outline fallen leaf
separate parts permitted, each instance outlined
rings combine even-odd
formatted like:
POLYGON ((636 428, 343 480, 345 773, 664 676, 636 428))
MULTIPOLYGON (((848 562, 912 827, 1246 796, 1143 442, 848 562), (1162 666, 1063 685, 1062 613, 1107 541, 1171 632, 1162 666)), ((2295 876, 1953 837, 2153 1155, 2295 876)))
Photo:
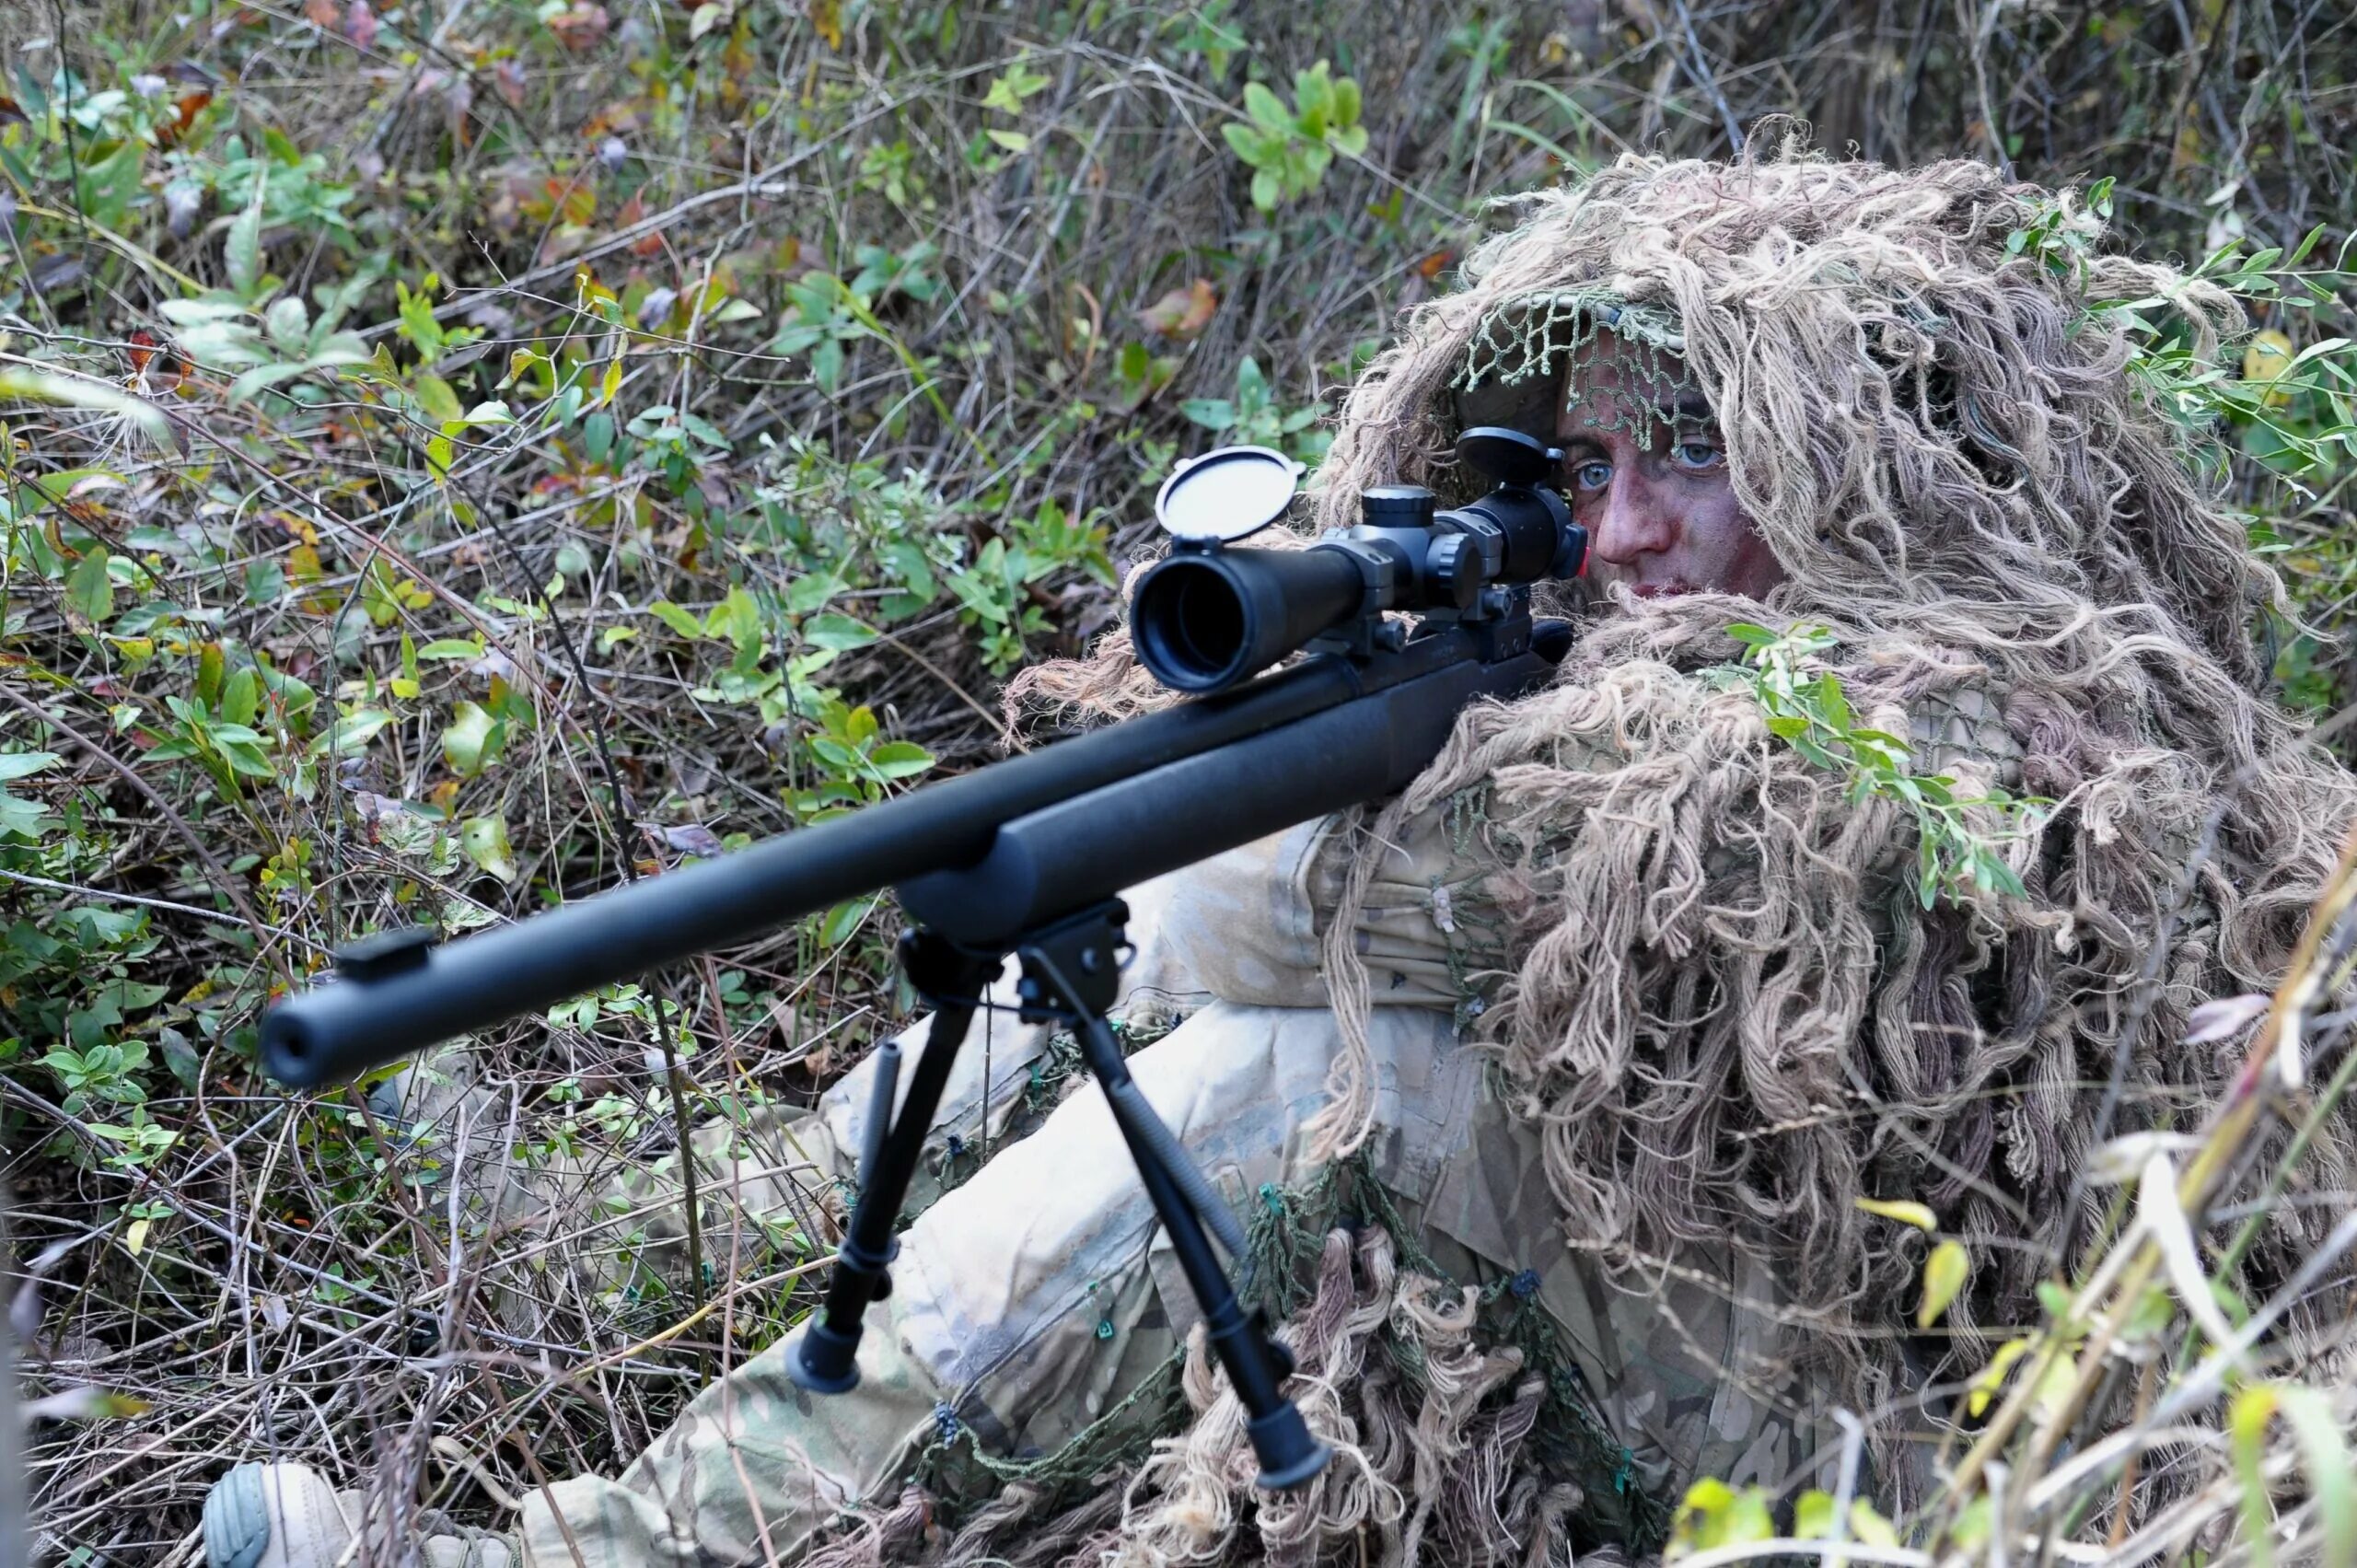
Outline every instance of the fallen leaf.
POLYGON ((161 149, 168 150, 174 146, 192 126, 196 115, 213 100, 214 93, 208 87, 186 93, 176 100, 174 119, 157 127, 157 145, 161 149))
POLYGON ((709 828, 700 824, 675 826, 641 822, 639 827, 651 840, 676 852, 705 858, 716 857, 726 853, 725 844, 709 828))
POLYGON ((2189 1154, 2201 1146, 2200 1138, 2192 1134, 2148 1131, 2114 1137, 2097 1148, 2088 1164, 2088 1180, 2098 1185, 2118 1185, 2138 1179, 2154 1153, 2189 1154))
POLYGON ((339 26, 340 14, 336 0, 306 0, 303 15, 308 21, 323 29, 334 29, 339 26))
POLYGON ((342 31, 357 48, 365 51, 372 48, 378 30, 378 21, 367 0, 351 0, 344 14, 342 31))
POLYGON ((515 860, 506 825, 501 816, 490 816, 468 819, 460 828, 461 847, 470 860, 482 870, 505 883, 513 883, 521 873, 515 860))
POLYGON ((1138 313, 1138 319, 1151 331, 1184 341, 1192 341, 1205 329, 1218 308, 1218 299, 1211 281, 1199 276, 1184 288, 1174 289, 1138 313))
POLYGON ((493 64, 492 74, 495 90, 511 108, 521 109, 524 101, 527 81, 522 65, 512 57, 504 57, 493 64))
POLYGON ((577 3, 547 20, 547 25, 563 46, 577 52, 591 49, 603 40, 610 27, 610 17, 604 6, 592 3, 577 3))

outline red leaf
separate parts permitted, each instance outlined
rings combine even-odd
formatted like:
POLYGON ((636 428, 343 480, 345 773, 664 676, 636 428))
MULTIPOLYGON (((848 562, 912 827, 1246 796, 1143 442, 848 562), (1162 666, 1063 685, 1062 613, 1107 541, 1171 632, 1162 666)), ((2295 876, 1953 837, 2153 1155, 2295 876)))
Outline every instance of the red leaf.
POLYGON ((1210 280, 1198 276, 1185 288, 1174 289, 1139 313, 1139 320, 1151 331, 1183 341, 1192 341, 1205 329, 1218 308, 1218 298, 1210 280))
POLYGON ((550 18, 547 25, 565 47, 575 52, 585 52, 596 46, 605 36, 610 25, 610 17, 604 6, 577 0, 568 9, 550 18))
POLYGON ((182 95, 176 102, 174 120, 157 127, 157 146, 168 151, 187 133, 196 117, 212 100, 214 94, 210 88, 201 88, 182 95))
POLYGON ((372 47, 378 30, 378 24, 375 14, 367 0, 351 0, 343 17, 343 30, 347 38, 358 48, 365 51, 372 47))

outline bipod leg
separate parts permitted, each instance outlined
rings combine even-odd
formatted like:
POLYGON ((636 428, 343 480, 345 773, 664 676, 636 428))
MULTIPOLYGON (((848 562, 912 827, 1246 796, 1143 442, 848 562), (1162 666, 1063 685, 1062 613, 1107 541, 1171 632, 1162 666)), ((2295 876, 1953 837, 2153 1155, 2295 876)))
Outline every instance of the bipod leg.
POLYGON ((897 1252, 896 1225, 949 1072, 985 986, 999 973, 1004 955, 975 953, 920 928, 901 936, 900 959, 914 988, 935 1006, 927 1039, 899 1114, 891 1115, 898 1047, 888 1043, 863 1141, 865 1151, 856 1202, 822 1308, 809 1323, 789 1363, 789 1374, 798 1387, 821 1394, 846 1392, 858 1383, 855 1357, 867 1306, 890 1293, 889 1265, 897 1252))
POLYGON ((1290 1353, 1269 1336, 1264 1319, 1245 1313, 1213 1249, 1206 1223, 1218 1229, 1232 1252, 1241 1252, 1241 1232, 1187 1153, 1136 1086, 1104 1013, 1118 993, 1116 956, 1128 911, 1117 900, 1020 940, 1016 949, 1024 966, 1027 1011, 1051 1002, 1069 1012, 1084 1051, 1204 1317, 1208 1339, 1248 1413, 1248 1431, 1262 1468, 1257 1481, 1263 1488, 1281 1489, 1302 1486, 1324 1468, 1330 1451, 1313 1437, 1298 1410, 1280 1390, 1295 1368, 1290 1353))

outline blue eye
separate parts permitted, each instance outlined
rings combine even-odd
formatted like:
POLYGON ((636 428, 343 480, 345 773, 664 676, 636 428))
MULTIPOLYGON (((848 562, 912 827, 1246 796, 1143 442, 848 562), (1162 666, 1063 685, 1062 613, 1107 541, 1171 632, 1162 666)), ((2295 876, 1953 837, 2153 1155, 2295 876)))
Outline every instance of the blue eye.
POLYGON ((1572 477, 1575 487, 1585 490, 1601 489, 1609 483, 1612 470, 1610 464, 1600 460, 1591 460, 1577 464, 1573 469, 1572 477))
POLYGON ((1724 454, 1716 446, 1709 442, 1689 440, 1678 443, 1671 450, 1672 458, 1683 467, 1699 470, 1711 468, 1724 460, 1724 454))

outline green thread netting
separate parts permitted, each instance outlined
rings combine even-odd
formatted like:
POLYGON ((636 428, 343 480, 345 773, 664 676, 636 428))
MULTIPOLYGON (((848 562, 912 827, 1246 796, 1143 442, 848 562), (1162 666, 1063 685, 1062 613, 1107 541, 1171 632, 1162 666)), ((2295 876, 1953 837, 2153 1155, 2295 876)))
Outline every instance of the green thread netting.
MULTIPOLYGON (((1542 290, 1504 300, 1484 314, 1469 336, 1461 366, 1450 384, 1469 423, 1505 423, 1518 427, 1538 411, 1501 396, 1540 378, 1562 389, 1560 404, 1549 415, 1583 409, 1585 427, 1597 430, 1654 429, 1669 424, 1658 413, 1701 389, 1683 362, 1685 337, 1675 315, 1658 307, 1630 303, 1600 289, 1542 290), (1585 389, 1591 377, 1564 372, 1595 366, 1608 357, 1619 373, 1620 390, 1610 397, 1592 398, 1585 389), (1523 417, 1480 418, 1469 412, 1486 401, 1516 408, 1523 417), (1604 331, 1615 335, 1609 349, 1598 344, 1604 331)), ((1549 430, 1529 432, 1548 439, 1554 431, 1549 430)))

